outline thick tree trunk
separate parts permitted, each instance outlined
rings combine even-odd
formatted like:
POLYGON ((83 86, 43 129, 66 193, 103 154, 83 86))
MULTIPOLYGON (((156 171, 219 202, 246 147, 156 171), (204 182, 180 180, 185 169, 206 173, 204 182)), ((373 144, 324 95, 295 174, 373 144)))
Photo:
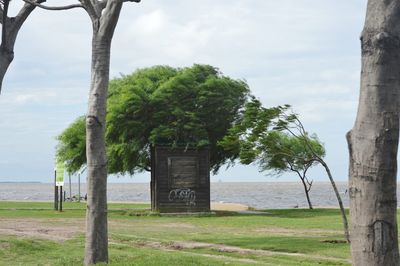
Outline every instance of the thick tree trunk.
POLYGON ((367 266, 371 265, 382 266, 400 265, 399 258, 396 215, 397 207, 396 189, 397 155, 399 132, 399 120, 400 58, 400 2, 396 0, 369 0, 366 20, 361 39, 362 47, 362 66, 360 95, 358 112, 354 127, 347 135, 350 155, 349 182, 351 226, 351 248, 353 265, 367 266))
POLYGON ((88 110, 86 122, 87 138, 87 196, 86 230, 85 263, 87 265, 94 264, 100 262, 108 262, 107 202, 107 163, 105 145, 105 126, 106 106, 107 92, 109 77, 110 51, 111 40, 94 33, 92 44, 92 66, 91 87, 89 97, 88 110))

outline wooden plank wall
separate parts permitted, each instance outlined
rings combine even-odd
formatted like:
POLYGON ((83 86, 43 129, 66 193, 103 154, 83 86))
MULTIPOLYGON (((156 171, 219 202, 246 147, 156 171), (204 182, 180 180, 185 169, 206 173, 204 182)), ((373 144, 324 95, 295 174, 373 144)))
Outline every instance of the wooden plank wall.
POLYGON ((210 174, 209 153, 209 149, 193 149, 177 148, 171 149, 170 147, 156 146, 152 152, 152 174, 151 189, 152 209, 163 213, 180 212, 206 212, 210 211, 210 174))

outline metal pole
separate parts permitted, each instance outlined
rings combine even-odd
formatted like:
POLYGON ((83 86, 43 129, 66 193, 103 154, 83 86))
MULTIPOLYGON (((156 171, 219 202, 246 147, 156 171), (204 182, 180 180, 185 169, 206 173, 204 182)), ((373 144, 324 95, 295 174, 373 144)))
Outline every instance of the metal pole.
POLYGON ((61 213, 62 209, 63 195, 62 185, 61 187, 60 185, 60 206, 59 210, 61 213))
POLYGON ((80 202, 81 195, 80 186, 80 174, 78 174, 78 202, 80 202))
POLYGON ((69 196, 71 202, 72 200, 72 195, 71 180, 71 176, 69 173, 69 196))
POLYGON ((54 171, 54 209, 57 210, 58 210, 58 188, 56 184, 56 171, 54 171))

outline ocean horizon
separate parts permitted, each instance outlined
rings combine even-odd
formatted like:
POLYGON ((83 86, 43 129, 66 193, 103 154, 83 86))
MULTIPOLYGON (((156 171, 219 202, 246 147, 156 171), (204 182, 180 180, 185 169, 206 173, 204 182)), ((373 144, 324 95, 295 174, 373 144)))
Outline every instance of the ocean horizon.
MULTIPOLYGON (((258 209, 295 208, 293 207, 304 208, 308 207, 303 188, 301 182, 210 182, 211 202, 240 203, 258 209)), ((41 201, 52 201, 54 197, 54 183, 26 182, 0 182, 0 200, 18 200, 41 201)), ((149 183, 108 183, 107 196, 109 201, 134 202, 150 202, 150 187, 149 183)), ((310 194, 311 201, 315 207, 338 207, 337 201, 330 182, 314 182, 310 194)), ((344 205, 348 206, 347 182, 336 182, 337 186, 343 199, 344 205)), ((63 188, 66 194, 66 197, 70 197, 70 190, 73 197, 78 195, 78 183, 71 183, 71 188, 67 181, 63 188)), ((81 196, 86 195, 86 184, 81 182, 81 196)))

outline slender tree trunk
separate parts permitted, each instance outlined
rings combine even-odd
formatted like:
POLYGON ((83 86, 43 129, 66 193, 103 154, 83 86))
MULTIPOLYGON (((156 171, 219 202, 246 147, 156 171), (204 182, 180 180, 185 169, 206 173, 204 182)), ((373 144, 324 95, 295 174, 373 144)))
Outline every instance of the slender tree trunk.
POLYGON ((108 262, 108 239, 107 216, 107 163, 105 143, 106 113, 106 103, 109 77, 111 41, 118 21, 123 2, 119 0, 108 0, 106 4, 100 12, 98 8, 101 3, 99 2, 94 7, 89 0, 81 1, 85 4, 91 18, 93 26, 92 47, 91 84, 89 96, 88 110, 86 122, 87 173, 87 193, 88 197, 87 201, 86 226, 85 264, 89 265, 101 262, 108 262))
POLYGON ((309 195, 309 188, 308 188, 306 183, 305 178, 300 177, 301 180, 303 185, 306 196, 307 201, 308 203, 309 209, 313 209, 313 208, 309 195))
POLYGON ((354 127, 347 135, 350 156, 349 179, 350 210, 351 220, 351 248, 353 265, 367 266, 371 265, 384 266, 400 265, 399 258, 396 214, 397 208, 396 185, 397 163, 397 155, 399 132, 400 47, 400 2, 396 0, 369 0, 365 25, 361 38, 362 48, 362 64, 360 98, 357 116, 354 127))
POLYGON ((88 197, 87 202, 86 225, 86 241, 85 264, 88 265, 100 262, 108 262, 107 202, 107 163, 105 145, 105 126, 106 106, 107 92, 109 77, 110 49, 111 41, 104 38, 94 33, 92 44, 92 77, 87 116, 86 122, 87 142, 87 193, 88 197))
POLYGON ((342 200, 330 170, 328 166, 323 160, 319 160, 319 161, 326 171, 327 174, 332 186, 339 205, 342 219, 344 230, 345 237, 347 242, 350 243, 350 236, 348 223, 345 211, 342 200))

